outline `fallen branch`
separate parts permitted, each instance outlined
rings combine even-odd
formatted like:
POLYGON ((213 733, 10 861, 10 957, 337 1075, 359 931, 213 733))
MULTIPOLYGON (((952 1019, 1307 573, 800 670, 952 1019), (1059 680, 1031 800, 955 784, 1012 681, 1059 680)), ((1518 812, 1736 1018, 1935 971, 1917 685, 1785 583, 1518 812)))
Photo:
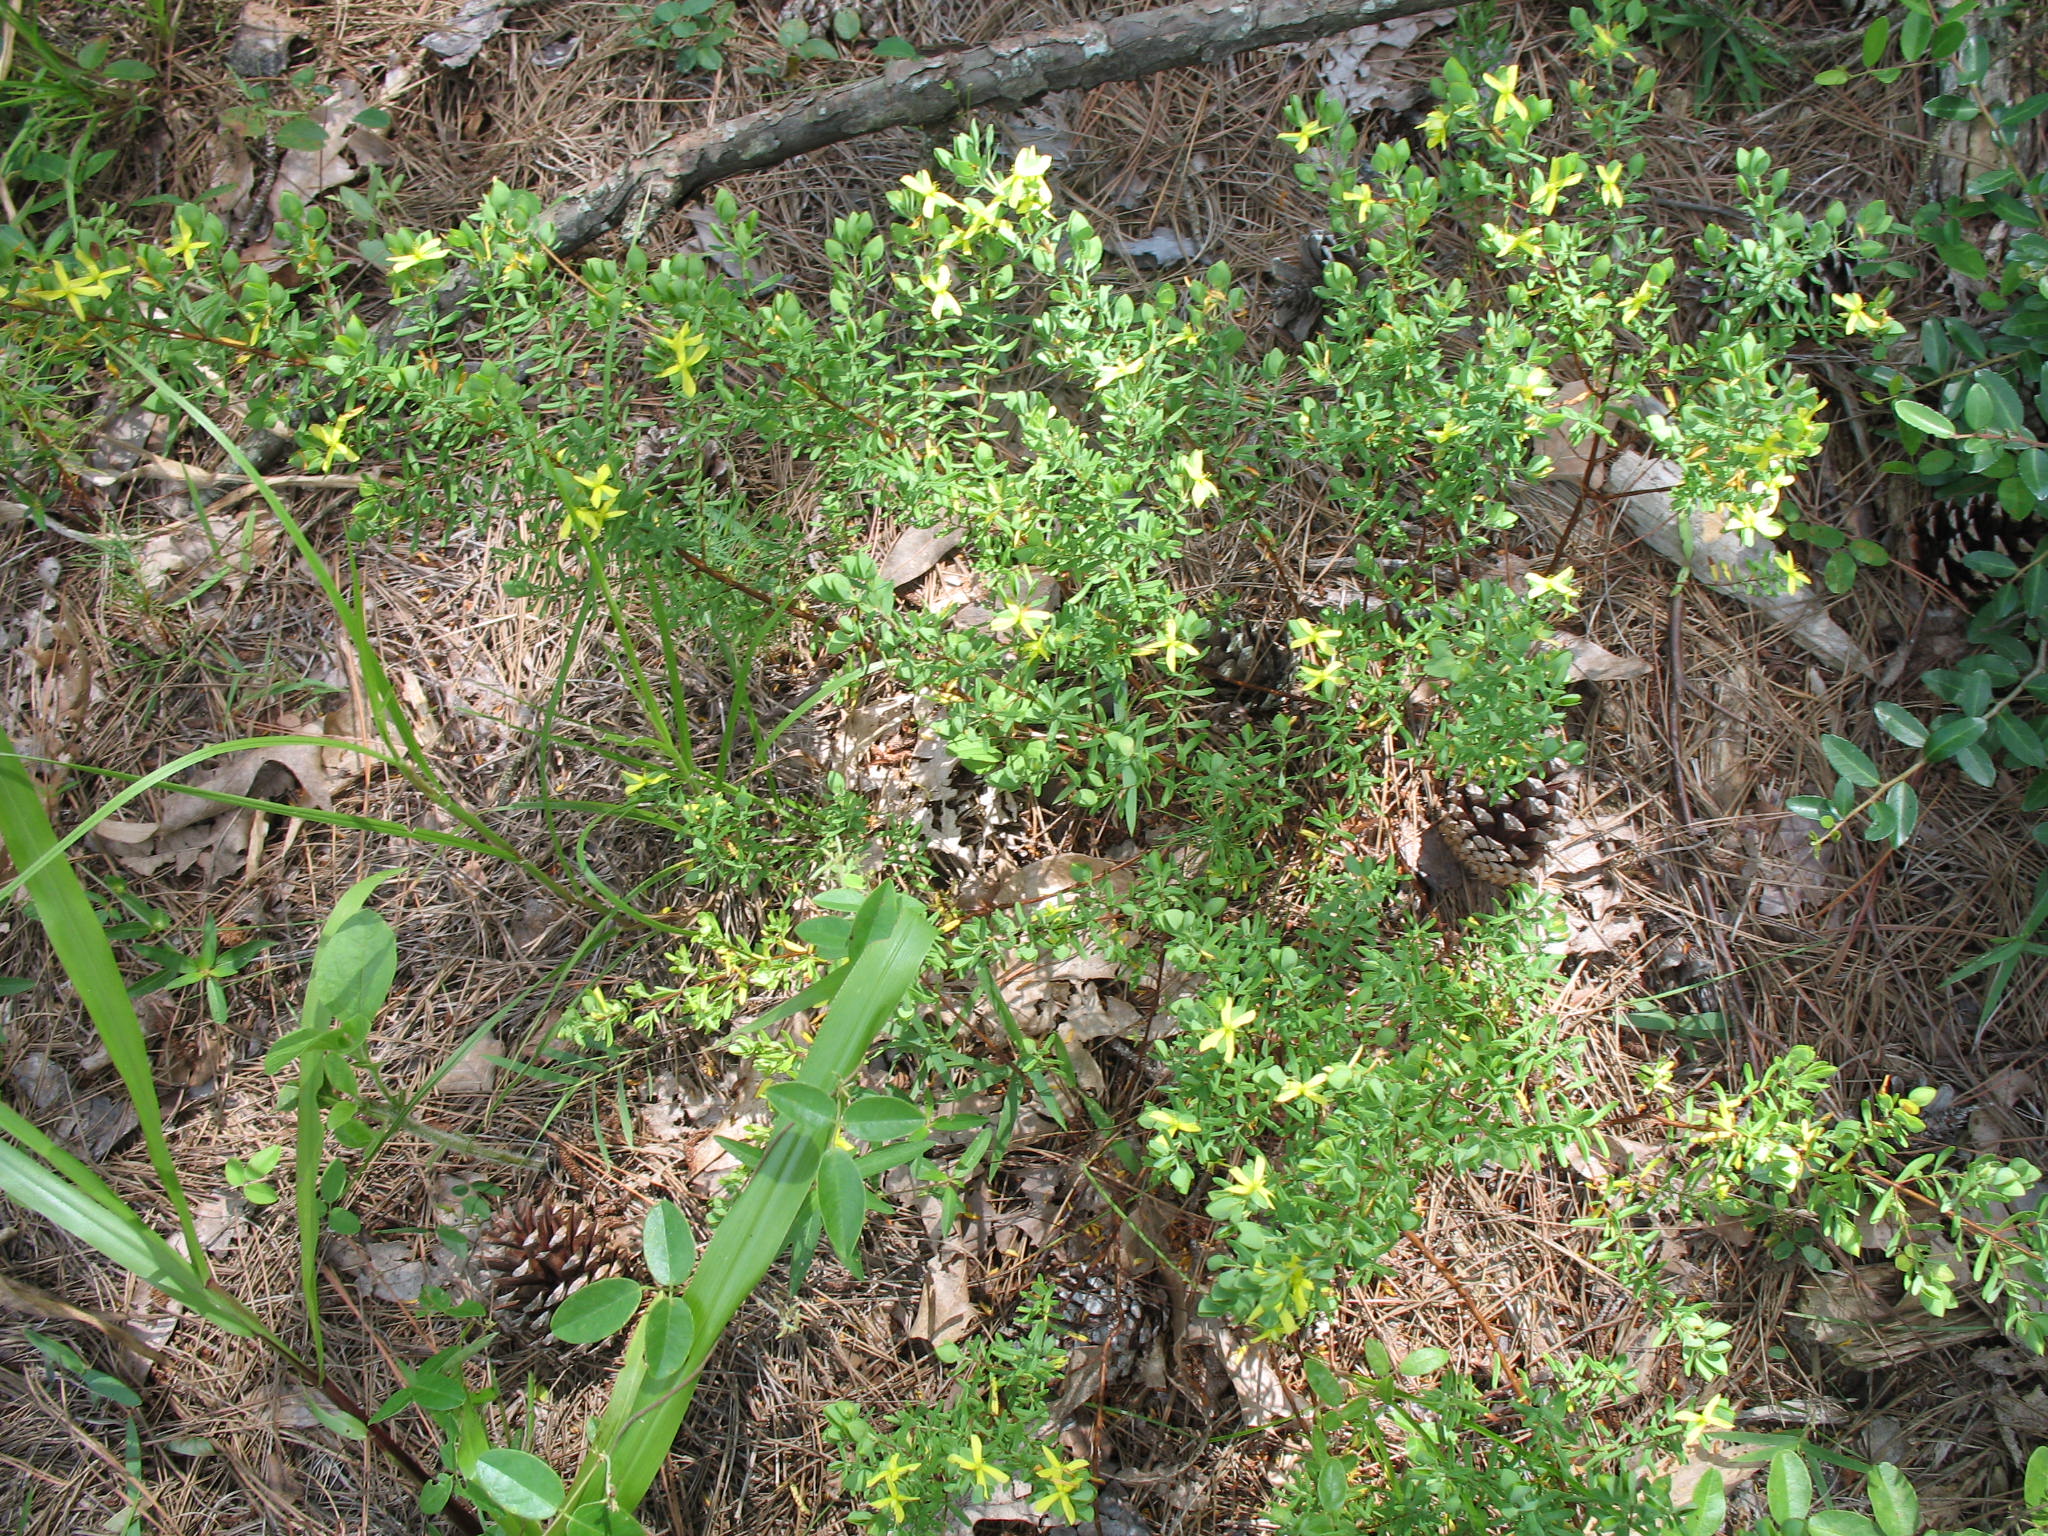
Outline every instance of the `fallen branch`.
POLYGON ((880 74, 802 100, 673 136, 629 161, 622 169, 558 199, 548 210, 558 253, 569 254, 616 226, 635 236, 656 218, 718 182, 842 141, 891 128, 939 122, 973 106, 1023 105, 1053 91, 1087 88, 1183 66, 1211 63, 1239 52, 1339 33, 1364 24, 1444 8, 1445 0, 1197 0, 1184 4, 1002 39, 986 45, 930 58, 894 61, 880 74))
MULTIPOLYGON (((1331 35, 1362 25, 1445 8, 1445 0, 1193 0, 1185 4, 1017 36, 949 54, 891 62, 882 73, 782 106, 673 136, 631 159, 621 170, 556 199, 544 216, 554 227, 553 251, 566 257, 615 227, 634 239, 656 218, 719 182, 823 147, 886 129, 939 122, 973 106, 1022 106, 1050 92, 1139 78, 1165 69, 1213 62, 1244 51, 1331 35)), ((241 446, 260 471, 284 462, 295 444, 289 435, 258 428, 241 446)), ((432 296, 433 309, 444 317, 461 313, 477 282, 466 266, 442 281, 432 296)), ((379 343, 388 343, 404 324, 396 313, 379 328, 379 343)))

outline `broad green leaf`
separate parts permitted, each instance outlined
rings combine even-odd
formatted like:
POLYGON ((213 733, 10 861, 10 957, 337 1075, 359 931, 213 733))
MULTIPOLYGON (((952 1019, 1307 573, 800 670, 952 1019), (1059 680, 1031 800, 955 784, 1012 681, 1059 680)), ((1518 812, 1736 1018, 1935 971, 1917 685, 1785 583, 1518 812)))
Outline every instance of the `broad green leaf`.
POLYGON ((526 1452, 508 1448, 496 1448, 479 1455, 474 1480, 482 1493, 506 1512, 526 1519, 543 1520, 552 1517, 564 1504, 565 1490, 561 1477, 543 1460, 526 1452))
POLYGON ((1840 775, 1862 788, 1876 788, 1882 781, 1882 775, 1869 757, 1853 743, 1837 735, 1823 734, 1820 743, 1825 756, 1840 775))
POLYGON ((1958 768, 1968 779, 1982 787, 1989 788, 1996 782, 1997 772, 1994 762, 1981 745, 1972 744, 1961 747, 1955 754, 1954 760, 1958 768))
POLYGON ((1986 721, 1979 717, 1967 716, 1948 721, 1933 730, 1923 748, 1923 754, 1929 762, 1938 763, 1947 760, 1982 737, 1988 727, 1986 721))
POLYGON ((279 124, 275 131, 275 140, 279 147, 304 153, 315 153, 324 148, 327 142, 327 130, 309 117, 301 116, 279 124))
POLYGON ((1305 1378, 1313 1394, 1326 1409, 1340 1406, 1345 1398, 1344 1388, 1336 1373, 1319 1356, 1307 1356, 1303 1362, 1305 1378))
POLYGON ((1916 829, 1920 810, 1917 793, 1911 784, 1902 782, 1893 787, 1886 797, 1886 803, 1892 811, 1895 819, 1893 837, 1894 847, 1903 847, 1916 829))
POLYGON ((1831 68, 1817 74, 1814 78, 1814 85, 1825 87, 1839 86, 1847 83, 1850 77, 1847 69, 1831 68))
POLYGON ((2008 711, 1997 715, 1993 722, 1993 732, 1997 745, 2015 762, 2030 769, 2048 766, 2048 751, 2044 751, 2040 736, 2032 725, 2008 711))
POLYGON ((1895 739, 1908 746, 1919 748, 1928 740, 1928 729, 1917 717, 1896 702, 1884 701, 1875 705, 1873 711, 1881 727, 1895 739))
POLYGON ((1685 1536, 1712 1536, 1721 1529, 1726 1517, 1726 1502, 1723 1476, 1717 1467, 1708 1467, 1701 1475, 1695 1487, 1690 1508, 1684 1518, 1685 1536))
POLYGON ((1881 62, 1889 45, 1892 28, 1889 16, 1880 16, 1866 28, 1862 41, 1862 61, 1866 69, 1874 68, 1881 62))
POLYGON ((644 1336, 644 1351, 650 1380, 663 1381, 680 1374, 688 1364, 695 1341, 695 1320, 686 1302, 674 1296, 658 1296, 650 1305, 640 1331, 644 1336))
POLYGON ((1429 1375, 1441 1370, 1450 1362, 1449 1351, 1433 1346, 1415 1349, 1404 1355, 1395 1368, 1398 1374, 1411 1377, 1429 1375))
POLYGON ((644 1293, 640 1283, 624 1276, 616 1276, 590 1282, 568 1296, 555 1309, 549 1325, 550 1333, 560 1341, 572 1344, 592 1343, 608 1337, 624 1328, 638 1310, 644 1293))
POLYGON ((316 951, 312 973, 307 984, 302 1016, 307 1027, 333 1022, 350 1029, 370 1023, 385 1004, 395 977, 397 962, 396 938, 388 923, 376 913, 365 910, 352 913, 338 927, 324 935, 316 951))
POLYGON ((1869 1517, 1849 1511, 1829 1509, 1817 1512, 1807 1521, 1807 1529, 1815 1536, 1879 1536, 1878 1530, 1869 1517))
POLYGON ((838 1107, 831 1095, 807 1083, 795 1081, 776 1084, 766 1089, 763 1095, 777 1112, 778 1117, 809 1130, 831 1131, 837 1126, 838 1107))
MULTIPOLYGON (((2048 1446, 2038 1446, 2030 1454, 2024 1471, 2023 1498, 2030 1511, 2037 1514, 2048 1509, 2048 1446)), ((2048 102, 2048 94, 2040 99, 2048 102)))
POLYGON ((646 1529, 633 1515, 612 1506, 593 1506, 575 1511, 569 1516, 565 1528, 567 1536, 647 1536, 646 1529))
POLYGON ((894 1095, 870 1094, 856 1099, 849 1105, 843 1118, 843 1128, 848 1135, 873 1144, 913 1135, 923 1130, 926 1124, 925 1114, 918 1106, 894 1095))
POLYGON ((1876 1524, 1885 1536, 1914 1536, 1919 1527, 1919 1507, 1916 1491, 1897 1466, 1887 1462, 1875 1466, 1866 1486, 1876 1524))
POLYGON ((677 1286, 687 1281, 696 1256, 695 1237, 687 1217, 672 1201, 662 1200, 649 1209, 643 1227, 642 1250, 651 1277, 658 1286, 677 1286))
POLYGON ((867 1211, 867 1196, 864 1182, 851 1154, 842 1147, 832 1146, 826 1150, 819 1171, 817 1194, 819 1211, 828 1237, 842 1264, 857 1279, 863 1275, 858 1247, 867 1211))
POLYGON ((1901 399, 1893 402, 1894 412, 1903 423, 1931 436, 1943 438, 1954 438, 1958 431, 1947 417, 1913 400, 1901 399))
POLYGON ((1769 1513, 1778 1523, 1807 1517, 1811 1507, 1812 1486, 1811 1473, 1798 1450, 1788 1448, 1775 1453, 1770 1460, 1766 1488, 1769 1513))

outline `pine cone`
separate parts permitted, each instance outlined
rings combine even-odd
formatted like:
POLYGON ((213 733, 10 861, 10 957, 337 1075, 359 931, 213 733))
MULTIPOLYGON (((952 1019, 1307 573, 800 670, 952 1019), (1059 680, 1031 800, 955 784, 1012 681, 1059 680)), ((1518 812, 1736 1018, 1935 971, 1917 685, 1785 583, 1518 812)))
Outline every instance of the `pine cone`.
POLYGON ((1479 880, 1502 887, 1520 882, 1539 865, 1548 846, 1558 838, 1571 799, 1567 764, 1553 761, 1546 777, 1529 776, 1500 797, 1477 783, 1460 786, 1445 796, 1440 830, 1460 863, 1479 880))
POLYGON ((1957 499, 1932 502, 1919 510, 1916 565, 1955 594, 1968 598, 1983 598, 1999 585, 1999 580, 1969 568, 1964 557, 1980 551, 2002 554, 2024 567, 2045 527, 2033 518, 2017 517, 2005 509, 1996 493, 1989 491, 1957 499))
POLYGON ((1202 671, 1219 686, 1219 695, 1255 706, 1276 706, 1290 686, 1296 664, 1286 624, 1275 620, 1253 619, 1219 622, 1205 638, 1198 662, 1202 671))
POLYGON ((1332 232, 1317 231, 1302 236, 1290 258, 1276 258, 1268 267, 1272 285, 1272 325, 1298 348, 1312 338, 1320 328, 1326 311, 1323 299, 1315 292, 1325 281, 1325 268, 1332 262, 1340 262, 1358 271, 1362 264, 1355 254, 1338 250, 1332 232))
POLYGON ((498 1213, 480 1234, 477 1263, 491 1278, 491 1306, 496 1320, 510 1332, 523 1338, 544 1335, 555 1306, 586 1283, 624 1273, 628 1260, 611 1238, 610 1223, 579 1205, 564 1203, 550 1193, 522 1199, 498 1213))

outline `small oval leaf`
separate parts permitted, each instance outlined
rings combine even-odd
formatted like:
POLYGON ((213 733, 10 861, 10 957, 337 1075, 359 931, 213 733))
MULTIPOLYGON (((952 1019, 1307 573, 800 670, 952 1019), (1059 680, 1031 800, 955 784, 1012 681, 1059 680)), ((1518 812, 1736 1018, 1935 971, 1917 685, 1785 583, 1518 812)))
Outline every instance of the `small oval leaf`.
POLYGON ((1883 729, 1895 739, 1908 746, 1919 748, 1928 738, 1928 728, 1900 704, 1888 701, 1877 703, 1874 709, 1875 716, 1883 729))
POLYGON ((549 1327, 555 1338, 568 1344, 588 1344, 607 1338, 625 1326, 638 1310, 643 1294, 643 1286, 628 1277, 616 1276, 591 1282, 572 1293, 555 1308, 549 1327))
POLYGON ((1402 1358, 1395 1368, 1399 1375, 1414 1377, 1432 1374, 1443 1369, 1450 1361, 1449 1351, 1436 1347, 1425 1347, 1412 1350, 1402 1358))
POLYGON ((1841 776, 1864 788, 1876 788, 1882 781, 1882 776, 1870 758, 1853 743, 1837 735, 1825 734, 1821 738, 1822 749, 1829 762, 1841 776))
POLYGON ((483 1494, 508 1513, 527 1519, 545 1520, 560 1510, 566 1491, 562 1479, 542 1459, 517 1449, 499 1448, 483 1452, 478 1459, 474 1480, 483 1494))
POLYGON ((817 1189, 819 1211, 832 1246, 845 1268, 856 1278, 862 1277, 859 1243, 866 1217, 867 1197, 864 1182, 852 1156, 843 1147, 834 1146, 827 1149, 819 1170, 817 1189))
POLYGON ((1780 1523, 1790 1520, 1807 1518, 1811 1508, 1812 1486, 1811 1473, 1799 1452, 1791 1448, 1777 1451, 1770 1460, 1767 1481, 1767 1504, 1772 1518, 1780 1523))
POLYGON ((842 1126, 848 1135, 871 1144, 889 1141, 915 1134, 925 1129, 926 1119, 924 1112, 915 1104, 894 1095, 872 1094, 854 1100, 846 1110, 842 1126))
POLYGON ((1914 1536, 1919 1527, 1919 1508, 1916 1491, 1897 1466, 1890 1463, 1882 1463, 1874 1468, 1866 1486, 1877 1526, 1885 1536, 1914 1536))
POLYGON ((662 1200, 649 1209, 643 1227, 642 1250, 651 1277, 658 1286, 678 1286, 687 1281, 695 1262, 696 1250, 694 1234, 687 1217, 672 1201, 662 1200))
POLYGON ((838 1106, 832 1097, 817 1087, 798 1082, 785 1082, 766 1088, 764 1095, 779 1115, 807 1129, 829 1131, 837 1125, 838 1106))
POLYGON ((1901 421, 1931 436, 1942 438, 1954 438, 1958 431, 1947 417, 1916 401, 1901 399, 1893 402, 1894 412, 1901 421))
POLYGON ((650 1306, 641 1327, 641 1342, 650 1380, 658 1382, 681 1371, 688 1362, 695 1340, 695 1316, 681 1297, 658 1296, 650 1306))

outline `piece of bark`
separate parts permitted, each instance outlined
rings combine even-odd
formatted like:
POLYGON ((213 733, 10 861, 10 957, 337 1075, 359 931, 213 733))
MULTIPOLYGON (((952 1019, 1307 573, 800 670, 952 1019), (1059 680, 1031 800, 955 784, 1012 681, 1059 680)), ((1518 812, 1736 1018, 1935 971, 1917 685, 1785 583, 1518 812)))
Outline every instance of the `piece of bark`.
POLYGON ((1210 63, 1240 52, 1340 33, 1361 25, 1441 9, 1441 0, 1194 0, 1186 4, 1006 38, 983 46, 928 58, 892 61, 882 73, 801 100, 670 137, 608 175, 556 200, 545 215, 555 228, 555 250, 564 255, 622 224, 630 235, 716 182, 849 139, 891 128, 936 123, 976 105, 1023 106, 1051 92, 1135 79, 1170 68, 1210 63))

